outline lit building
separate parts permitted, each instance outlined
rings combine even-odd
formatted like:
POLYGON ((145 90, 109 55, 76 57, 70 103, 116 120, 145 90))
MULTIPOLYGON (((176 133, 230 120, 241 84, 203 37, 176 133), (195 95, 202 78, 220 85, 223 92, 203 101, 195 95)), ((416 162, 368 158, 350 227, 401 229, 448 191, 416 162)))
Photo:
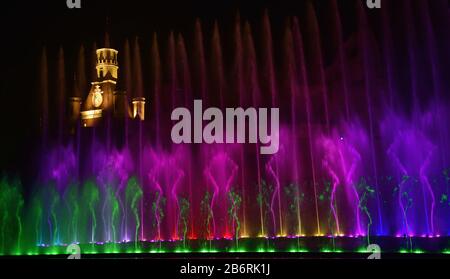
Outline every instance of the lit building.
POLYGON ((124 91, 115 90, 118 79, 118 51, 110 48, 96 49, 96 71, 97 77, 95 81, 91 82, 91 89, 84 103, 80 98, 76 97, 71 98, 71 110, 73 114, 72 121, 76 121, 81 118, 81 127, 96 127, 106 115, 111 115, 114 117, 128 117, 143 121, 145 113, 145 98, 134 98, 132 102, 133 108, 129 110, 127 96, 124 91))

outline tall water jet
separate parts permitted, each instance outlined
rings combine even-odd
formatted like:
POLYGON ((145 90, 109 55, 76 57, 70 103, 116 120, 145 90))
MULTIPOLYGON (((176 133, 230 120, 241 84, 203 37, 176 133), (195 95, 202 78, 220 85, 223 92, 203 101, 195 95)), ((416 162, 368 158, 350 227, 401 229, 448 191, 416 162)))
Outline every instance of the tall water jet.
MULTIPOLYGON (((133 86, 134 84, 133 91, 133 95, 136 97, 145 97, 144 90, 143 78, 141 60, 141 55, 139 43, 137 36, 134 41, 133 62, 133 86)), ((138 124, 138 155, 139 159, 138 162, 139 170, 138 175, 139 179, 139 183, 143 183, 143 160, 142 156, 143 152, 143 136, 142 125, 143 125, 140 121, 138 124)), ((141 234, 141 238, 143 238, 143 229, 145 226, 143 217, 139 223, 143 225, 139 227, 142 229, 141 234)), ((141 216, 143 216, 143 210, 144 210, 143 206, 143 202, 140 204, 141 216)))
MULTIPOLYGON (((123 51, 123 74, 124 78, 123 78, 125 86, 129 91, 128 92, 132 93, 133 87, 133 83, 132 78, 133 76, 131 62, 131 58, 129 41, 130 40, 126 39, 124 44, 123 51)), ((125 149, 128 149, 129 145, 129 122, 128 118, 129 117, 125 117, 125 126, 124 130, 125 142, 125 149)), ((131 113, 128 108, 128 106, 126 106, 125 113, 127 116, 131 115, 131 113)))
POLYGON ((179 85, 178 78, 178 74, 176 64, 176 50, 175 39, 173 31, 169 32, 168 47, 168 51, 167 58, 168 64, 167 68, 169 89, 168 88, 169 93, 168 96, 170 96, 169 107, 173 109, 178 106, 177 101, 177 96, 179 85))
POLYGON ((336 45, 334 46, 336 50, 337 54, 337 59, 339 67, 342 90, 344 97, 345 116, 348 121, 350 117, 350 104, 349 95, 350 93, 348 81, 348 69, 345 51, 341 17, 339 12, 337 0, 330 1, 331 11, 332 32, 333 40, 336 45))
POLYGON ((391 21, 388 13, 389 9, 382 9, 382 28, 384 36, 383 45, 383 52, 384 62, 386 66, 385 73, 386 73, 386 77, 388 96, 389 101, 388 102, 390 107, 393 108, 395 107, 395 99, 396 85, 393 78, 394 74, 394 67, 393 63, 395 55, 394 56, 393 39, 391 27, 391 21))
POLYGON ((193 77, 195 84, 195 92, 198 92, 204 103, 208 103, 208 94, 207 81, 206 66, 203 33, 201 23, 198 18, 195 23, 194 38, 193 68, 194 69, 193 73, 193 77))
POLYGON ((307 35, 304 37, 308 38, 308 53, 307 57, 309 56, 311 60, 308 61, 308 67, 310 67, 312 74, 309 75, 310 81, 310 86, 317 88, 322 98, 323 112, 326 131, 330 133, 330 120, 329 111, 327 82, 325 72, 325 67, 323 59, 322 46, 322 42, 320 36, 320 32, 315 11, 312 4, 309 0, 306 4, 306 19, 307 23, 306 27, 307 31, 307 35))
MULTIPOLYGON (((76 108, 80 107, 81 111, 81 101, 84 96, 83 92, 88 91, 88 87, 86 75, 85 50, 82 44, 78 52, 76 73, 75 77, 76 79, 74 82, 74 89, 75 91, 71 100, 77 102, 76 108)), ((71 115, 72 119, 71 120, 71 124, 75 132, 78 131, 76 138, 76 151, 77 161, 80 161, 81 143, 81 123, 75 120, 75 114, 79 115, 80 111, 76 109, 72 111, 73 115, 71 115)), ((81 175, 80 174, 80 167, 77 171, 77 176, 81 175)))
MULTIPOLYGON (((90 80, 96 80, 97 78, 97 73, 96 66, 97 56, 96 52, 97 48, 97 44, 95 41, 92 45, 91 51, 91 57, 90 62, 91 60, 90 70, 91 68, 90 76, 90 80)), ((90 146, 89 144, 91 154, 95 154, 95 149, 97 142, 97 131, 96 133, 97 128, 93 127, 92 131, 90 131, 90 146)), ((90 164, 91 168, 91 173, 94 173, 95 159, 94 155, 93 157, 92 155, 90 164)))
POLYGON ((266 89, 269 93, 272 107, 277 107, 277 90, 275 70, 274 61, 273 54, 274 56, 273 49, 273 42, 271 26, 268 12, 269 11, 265 10, 263 16, 262 27, 262 31, 263 39, 262 37, 263 55, 264 59, 263 60, 263 79, 265 82, 266 89))
POLYGON ((419 103, 418 94, 419 86, 418 81, 416 78, 418 74, 418 63, 416 55, 417 51, 418 51, 416 43, 416 29, 412 20, 412 9, 410 4, 408 1, 404 1, 403 4, 406 16, 404 18, 405 20, 404 25, 406 29, 405 32, 407 39, 407 50, 410 73, 409 75, 410 79, 410 90, 412 93, 412 100, 413 102, 412 113, 415 114, 419 111, 419 103))
POLYGON ((190 65, 183 36, 179 33, 177 36, 177 48, 176 53, 177 69, 179 73, 180 81, 180 86, 181 86, 184 98, 184 105, 186 106, 191 103, 192 97, 192 85, 191 80, 190 65))
MULTIPOLYGON (((183 92, 184 98, 183 102, 185 106, 189 106, 188 105, 192 99, 192 87, 190 70, 188 57, 187 54, 184 39, 182 35, 178 33, 177 40, 177 46, 176 57, 177 63, 177 71, 179 72, 181 91, 183 92)), ((192 162, 193 154, 191 153, 187 156, 191 162, 188 165, 187 175, 189 195, 189 202, 191 205, 199 203, 193 193, 193 173, 192 162)), ((191 221, 190 234, 189 238, 195 238, 195 232, 194 228, 196 224, 196 220, 193 216, 199 213, 195 211, 194 206, 190 206, 189 212, 190 216, 189 217, 191 221)))
POLYGON ((285 61, 285 71, 287 74, 287 87, 290 93, 290 103, 291 101, 290 113, 292 129, 291 128, 293 146, 292 159, 293 164, 292 168, 293 176, 293 182, 297 187, 295 193, 296 197, 297 217, 298 226, 297 231, 297 235, 303 235, 302 228, 300 207, 299 186, 300 176, 299 172, 300 164, 298 153, 299 148, 298 144, 299 140, 298 117, 297 109, 300 97, 299 83, 297 79, 299 75, 296 63, 296 58, 294 52, 294 44, 291 29, 291 22, 289 19, 286 23, 284 38, 285 61))
POLYGON ((213 31, 211 46, 212 50, 211 65, 210 70, 211 68, 211 84, 209 88, 211 89, 212 96, 218 96, 219 98, 218 103, 220 108, 224 108, 225 106, 226 83, 225 78, 223 61, 222 54, 222 49, 219 30, 217 20, 214 24, 213 31))
POLYGON ((58 129, 57 137, 60 144, 62 144, 64 140, 63 135, 64 137, 66 114, 66 89, 65 68, 64 51, 61 45, 59 49, 57 61, 57 70, 56 89, 58 109, 58 115, 57 119, 58 119, 57 125, 58 129))
MULTIPOLYGON (((192 71, 192 81, 193 97, 202 99, 204 104, 209 102, 208 85, 207 74, 207 70, 204 46, 205 42, 204 41, 202 26, 200 19, 197 18, 195 21, 193 43, 194 48, 191 59, 192 71)), ((211 224, 210 220, 214 220, 212 209, 209 201, 205 204, 208 208, 207 213, 208 218, 206 228, 208 234, 206 235, 207 239, 212 239, 214 236, 214 229, 211 233, 211 224)), ((207 161, 207 156, 206 152, 199 155, 201 156, 198 158, 203 162, 207 161)), ((202 174, 200 182, 204 185, 207 185, 208 181, 202 174)))
MULTIPOLYGON (((246 91, 251 97, 250 103, 257 107, 260 104, 259 99, 260 94, 260 90, 258 78, 256 70, 257 67, 256 62, 256 56, 253 39, 250 26, 248 22, 245 22, 244 27, 243 39, 244 57, 244 76, 247 81, 246 91)), ((257 179, 259 194, 263 193, 262 192, 262 186, 261 159, 259 153, 259 145, 255 144, 255 150, 257 179)), ((260 222, 261 234, 262 236, 266 235, 264 228, 264 217, 262 206, 260 206, 260 222)), ((256 123, 250 123, 250 125, 256 125, 256 123)))
POLYGON ((371 64, 371 55, 368 50, 372 48, 369 37, 370 30, 365 12, 362 4, 358 2, 356 6, 359 24, 360 26, 358 42, 362 50, 362 59, 364 75, 364 90, 367 106, 369 125, 370 143, 372 167, 375 183, 375 187, 377 198, 378 227, 381 234, 384 230, 382 219, 380 196, 378 181, 377 155, 375 147, 375 138, 374 115, 372 101, 372 91, 377 87, 372 78, 374 74, 372 71, 371 64))
POLYGON ((306 68, 305 54, 304 50, 303 39, 300 29, 298 20, 295 16, 293 19, 293 24, 292 28, 294 44, 296 48, 296 53, 298 53, 296 60, 297 66, 300 72, 299 77, 299 82, 301 86, 303 95, 306 113, 306 120, 307 128, 309 153, 311 165, 311 169, 312 179, 314 194, 314 203, 316 219, 317 230, 316 234, 321 235, 320 221, 319 214, 318 201, 317 186, 316 167, 315 156, 313 152, 313 142, 312 119, 312 105, 310 97, 311 95, 309 88, 308 80, 308 76, 306 68))
MULTIPOLYGON (((243 46, 241 30, 241 23, 240 16, 238 13, 235 18, 234 27, 234 56, 232 76, 231 79, 234 86, 233 90, 237 99, 237 101, 241 107, 245 106, 245 102, 244 98, 245 94, 244 75, 243 46)), ((240 168, 241 174, 241 185, 243 209, 242 215, 243 225, 243 236, 248 236, 246 217, 246 174, 245 167, 240 168)), ((245 157, 243 149, 240 149, 240 165, 244 166, 246 163, 245 157)), ((262 214, 260 212, 260 218, 262 218, 262 214)))
MULTIPOLYGON (((264 54, 265 59, 263 64, 264 72, 263 70, 264 76, 263 80, 267 81, 267 89, 271 97, 271 107, 277 107, 277 101, 276 97, 278 94, 277 89, 276 78, 273 59, 273 50, 272 41, 273 43, 271 27, 269 16, 266 9, 263 16, 263 43, 262 41, 264 54)), ((278 219, 280 226, 280 235, 284 235, 284 229, 281 212, 281 187, 282 186, 278 185, 275 190, 273 198, 277 196, 278 210, 278 219)), ((274 169, 275 175, 278 176, 278 168, 276 159, 272 162, 275 164, 274 169)), ((256 100, 253 100, 259 103, 261 98, 259 95, 256 100)), ((260 96, 262 94, 258 91, 260 96)), ((274 202, 274 199, 271 201, 274 202)))
POLYGON ((48 128, 49 122, 49 95, 48 74, 48 70, 47 51, 46 47, 43 47, 41 55, 40 66, 39 75, 40 73, 39 82, 39 104, 40 108, 39 113, 39 125, 41 129, 41 146, 42 152, 45 152, 45 148, 47 147, 48 134, 49 126, 48 128))
POLYGON ((154 33, 152 38, 151 53, 151 71, 152 75, 151 78, 151 88, 150 93, 153 98, 153 102, 154 106, 153 106, 155 118, 154 121, 156 144, 158 148, 161 146, 161 128, 160 119, 161 111, 160 107, 161 101, 161 62, 158 44, 158 41, 156 33, 154 33))
MULTIPOLYGON (((412 10, 411 3, 407 2, 404 2, 404 7, 406 15, 405 20, 406 32, 408 44, 408 59, 410 63, 410 83, 413 99, 413 121, 416 122, 420 120, 420 111, 419 102, 420 102, 418 94, 421 89, 421 84, 418 83, 418 70, 419 72, 418 61, 419 57, 417 57, 418 49, 416 42, 417 40, 415 26, 412 19, 412 10)), ((435 198, 427 177, 425 174, 425 169, 429 163, 430 156, 433 155, 431 151, 424 161, 420 169, 420 174, 419 174, 422 184, 423 201, 427 227, 427 234, 435 234, 434 225, 434 214, 435 198), (431 197, 431 204, 429 209, 428 203, 426 191, 431 197)))

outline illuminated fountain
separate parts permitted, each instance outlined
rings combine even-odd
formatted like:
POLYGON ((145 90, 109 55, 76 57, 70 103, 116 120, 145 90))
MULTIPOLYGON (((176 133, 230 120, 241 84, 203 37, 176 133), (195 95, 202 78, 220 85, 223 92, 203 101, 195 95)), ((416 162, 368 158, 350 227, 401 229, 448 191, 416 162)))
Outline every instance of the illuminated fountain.
POLYGON ((39 89, 41 138, 36 161, 36 177, 33 185, 23 185, 19 179, 5 176, 0 183, 0 254, 64 254, 67 244, 80 243, 82 253, 243 252, 365 252, 368 244, 377 243, 387 252, 415 252, 448 253, 450 228, 449 171, 449 98, 450 86, 443 75, 449 71, 448 43, 439 37, 449 37, 448 30, 440 30, 430 16, 432 11, 436 21, 448 21, 448 14, 438 13, 443 1, 411 3, 405 0, 396 4, 404 6, 405 21, 392 29, 393 20, 389 4, 384 5, 379 24, 383 32, 376 37, 360 0, 354 10, 358 30, 345 36, 337 1, 330 1, 332 37, 324 37, 310 1, 302 18, 287 18, 282 31, 272 29, 268 14, 263 15, 262 28, 243 22, 237 15, 232 33, 232 49, 226 48, 220 25, 212 25, 211 40, 204 40, 204 27, 197 19, 191 44, 187 44, 182 34, 153 35, 150 49, 141 48, 140 39, 122 42, 123 48, 111 49, 108 37, 103 48, 90 47, 91 54, 80 47, 71 94, 65 90, 65 53, 62 47, 57 55, 55 90, 49 83, 50 64, 45 48, 42 54, 39 89), (172 109, 182 106, 192 109, 193 99, 201 99, 206 107, 280 107, 280 148, 276 155, 260 155, 259 144, 207 144, 175 145, 170 139, 172 109), (57 106, 55 114, 50 112, 50 98, 55 98, 57 106), (91 75, 86 65, 97 62, 91 75), (262 36, 255 40, 254 30, 262 30, 262 36), (394 35, 404 31, 406 42, 394 35), (86 76, 94 80, 89 90, 86 76), (150 53, 150 61, 145 61, 143 53, 150 53), (281 40, 272 39, 272 30, 276 33, 281 40), (421 16, 413 20, 412 12, 418 12, 421 16), (63 104, 70 100, 69 109, 63 104))

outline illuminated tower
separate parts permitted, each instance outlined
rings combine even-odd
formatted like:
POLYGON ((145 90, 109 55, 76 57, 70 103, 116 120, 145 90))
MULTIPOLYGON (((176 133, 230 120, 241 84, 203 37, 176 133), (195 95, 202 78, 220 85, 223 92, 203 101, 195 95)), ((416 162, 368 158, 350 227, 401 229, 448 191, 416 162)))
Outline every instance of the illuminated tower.
POLYGON ((96 66, 97 80, 91 83, 91 89, 86 100, 83 105, 81 115, 82 127, 92 127, 97 125, 106 112, 114 110, 114 94, 118 77, 118 62, 117 58, 118 54, 117 50, 109 48, 104 48, 96 50, 96 66))
MULTIPOLYGON (((98 125, 104 117, 108 115, 120 118, 129 117, 143 121, 145 110, 145 98, 140 98, 132 101, 133 111, 129 110, 128 106, 129 102, 125 91, 117 90, 118 74, 118 51, 110 48, 96 49, 96 80, 91 83, 91 88, 86 99, 82 102, 77 98, 71 98, 71 105, 74 116, 78 112, 81 117, 81 127, 94 127, 98 125)), ((73 122, 77 121, 76 116, 71 119, 73 122)))
POLYGON ((107 48, 104 48, 96 50, 97 60, 96 71, 97 69, 97 78, 104 81, 111 82, 115 84, 118 78, 118 61, 117 59, 118 51, 114 49, 107 48))

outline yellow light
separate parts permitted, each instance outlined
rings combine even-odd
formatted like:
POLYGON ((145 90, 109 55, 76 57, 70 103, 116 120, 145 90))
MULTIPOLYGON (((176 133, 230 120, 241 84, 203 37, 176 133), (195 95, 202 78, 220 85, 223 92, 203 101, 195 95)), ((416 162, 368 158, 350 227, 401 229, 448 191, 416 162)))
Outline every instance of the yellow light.
POLYGON ((83 111, 81 112, 81 116, 83 120, 99 118, 102 117, 102 111, 100 108, 99 110, 95 110, 83 111))
POLYGON ((137 97, 132 100, 133 107, 133 118, 135 118, 139 117, 140 120, 145 120, 145 98, 141 97, 137 97))

